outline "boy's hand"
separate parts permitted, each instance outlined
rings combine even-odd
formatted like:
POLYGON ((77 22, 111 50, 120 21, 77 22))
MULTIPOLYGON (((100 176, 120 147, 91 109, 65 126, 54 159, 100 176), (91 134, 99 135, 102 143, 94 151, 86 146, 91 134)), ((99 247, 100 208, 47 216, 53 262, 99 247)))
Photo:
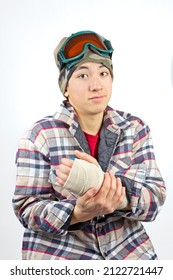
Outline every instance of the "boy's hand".
POLYGON ((71 221, 71 224, 82 222, 92 219, 95 217, 105 215, 114 212, 122 202, 125 196, 125 189, 122 185, 121 180, 120 178, 116 178, 113 174, 106 172, 105 175, 103 183, 99 191, 98 190, 97 188, 93 188, 88 190, 85 194, 77 199, 76 205, 74 209, 71 221))

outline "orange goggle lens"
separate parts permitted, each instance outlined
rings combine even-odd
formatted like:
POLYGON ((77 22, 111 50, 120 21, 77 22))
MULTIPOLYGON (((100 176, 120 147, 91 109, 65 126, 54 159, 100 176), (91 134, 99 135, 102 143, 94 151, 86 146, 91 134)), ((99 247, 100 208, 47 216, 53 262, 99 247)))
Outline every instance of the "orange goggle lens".
POLYGON ((67 59, 72 58, 78 55, 83 51, 85 44, 89 43, 92 44, 98 48, 102 50, 107 50, 107 48, 106 46, 100 37, 95 34, 90 33, 86 34, 81 34, 72 38, 68 41, 66 43, 63 50, 64 55, 66 58, 67 59))

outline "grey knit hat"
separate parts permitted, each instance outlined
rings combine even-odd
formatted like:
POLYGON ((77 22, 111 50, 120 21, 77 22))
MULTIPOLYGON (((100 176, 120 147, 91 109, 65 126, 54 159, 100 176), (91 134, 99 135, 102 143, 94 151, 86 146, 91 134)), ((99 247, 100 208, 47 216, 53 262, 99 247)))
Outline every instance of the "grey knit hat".
MULTIPOLYGON (((108 68, 113 79, 113 71, 112 60, 109 58, 101 55, 97 53, 95 53, 93 49, 87 48, 87 50, 82 58, 76 61, 75 65, 74 63, 70 68, 68 68, 64 66, 60 71, 58 82, 61 92, 64 94, 66 90, 68 82, 73 73, 78 66, 83 63, 88 62, 93 62, 102 64, 107 68, 108 68)), ((60 65, 58 60, 58 56, 57 55, 61 47, 65 41, 68 37, 64 37, 59 43, 57 47, 55 48, 54 52, 54 56, 57 67, 60 69, 60 65)))

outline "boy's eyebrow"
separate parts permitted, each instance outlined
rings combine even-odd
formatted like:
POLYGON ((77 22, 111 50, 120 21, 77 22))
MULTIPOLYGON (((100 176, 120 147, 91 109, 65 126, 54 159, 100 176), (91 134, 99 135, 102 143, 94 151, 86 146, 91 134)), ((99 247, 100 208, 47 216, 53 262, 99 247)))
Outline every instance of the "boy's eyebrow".
POLYGON ((90 69, 86 66, 80 66, 74 71, 78 71, 84 69, 90 69))
MULTIPOLYGON (((87 66, 80 66, 78 67, 77 67, 75 71, 78 71, 83 69, 87 69, 88 71, 89 67, 87 66)), ((100 68, 107 67, 102 64, 100 64, 99 68, 100 68)))

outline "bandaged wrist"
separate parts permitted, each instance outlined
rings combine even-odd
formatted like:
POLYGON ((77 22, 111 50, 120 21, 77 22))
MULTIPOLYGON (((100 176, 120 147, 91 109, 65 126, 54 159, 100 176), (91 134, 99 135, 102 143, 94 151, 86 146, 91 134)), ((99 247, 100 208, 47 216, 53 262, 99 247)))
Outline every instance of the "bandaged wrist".
POLYGON ((68 177, 63 187, 72 192, 81 195, 83 195, 89 188, 96 187, 99 189, 101 187, 104 177, 104 173, 100 167, 96 165, 80 159, 75 159, 72 167, 68 177))

